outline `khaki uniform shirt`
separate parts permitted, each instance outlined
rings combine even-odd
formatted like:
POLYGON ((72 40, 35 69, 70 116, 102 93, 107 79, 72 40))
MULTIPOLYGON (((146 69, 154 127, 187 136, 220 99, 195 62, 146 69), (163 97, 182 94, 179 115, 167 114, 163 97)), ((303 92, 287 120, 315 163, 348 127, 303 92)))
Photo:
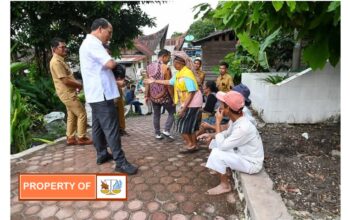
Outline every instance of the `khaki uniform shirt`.
POLYGON ((230 75, 226 73, 226 74, 222 75, 224 76, 221 75, 217 78, 216 83, 217 86, 219 91, 226 92, 230 91, 233 87, 234 86, 233 83, 233 79, 230 75))
POLYGON ((50 62, 50 69, 53 80, 58 97, 62 100, 66 100, 75 96, 76 96, 76 92, 74 88, 66 86, 62 81, 62 78, 67 77, 71 79, 76 80, 75 79, 72 72, 67 64, 65 63, 64 58, 56 54, 54 54, 50 62))

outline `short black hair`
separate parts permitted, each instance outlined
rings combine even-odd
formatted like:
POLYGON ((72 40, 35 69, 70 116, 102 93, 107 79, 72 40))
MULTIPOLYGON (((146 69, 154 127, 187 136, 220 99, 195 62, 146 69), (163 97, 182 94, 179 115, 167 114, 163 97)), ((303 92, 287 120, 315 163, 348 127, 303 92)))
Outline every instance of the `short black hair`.
POLYGON ((216 82, 214 81, 206 81, 205 86, 210 89, 211 92, 216 92, 214 93, 218 92, 218 87, 217 89, 216 82))
POLYGON ((137 87, 133 84, 132 83, 131 88, 135 88, 137 87))
POLYGON ((99 28, 100 27, 102 27, 104 29, 108 28, 108 27, 110 23, 107 19, 103 18, 97 18, 99 19, 95 19, 92 24, 91 27, 91 31, 93 31, 99 28))
POLYGON ((201 59, 198 59, 198 58, 193 61, 196 62, 196 61, 200 62, 201 66, 202 64, 202 63, 201 59))
POLYGON ((171 53, 169 53, 171 52, 165 49, 161 49, 158 53, 158 57, 160 57, 164 55, 169 56, 170 56, 171 53))
POLYGON ((65 43, 65 39, 64 41, 63 39, 58 37, 54 37, 51 41, 50 44, 51 48, 55 48, 58 47, 59 43, 61 42, 65 43))
POLYGON ((219 66, 226 66, 224 67, 229 68, 229 64, 227 62, 221 61, 223 62, 220 62, 219 66))

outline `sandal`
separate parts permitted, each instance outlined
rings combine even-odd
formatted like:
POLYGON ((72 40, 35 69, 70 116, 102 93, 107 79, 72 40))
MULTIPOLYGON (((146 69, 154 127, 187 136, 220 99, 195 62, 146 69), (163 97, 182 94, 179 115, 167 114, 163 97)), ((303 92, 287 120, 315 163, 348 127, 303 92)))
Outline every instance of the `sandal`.
POLYGON ((194 147, 189 149, 185 147, 181 149, 180 149, 179 153, 185 154, 189 153, 193 153, 199 150, 200 149, 196 146, 194 147))

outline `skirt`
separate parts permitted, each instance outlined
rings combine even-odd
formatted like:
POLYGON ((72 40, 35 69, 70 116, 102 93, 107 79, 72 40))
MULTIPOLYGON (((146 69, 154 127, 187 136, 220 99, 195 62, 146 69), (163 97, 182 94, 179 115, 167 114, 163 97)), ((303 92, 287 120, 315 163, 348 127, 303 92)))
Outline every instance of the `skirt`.
POLYGON ((185 111, 185 115, 181 118, 179 118, 176 122, 176 131, 182 134, 191 134, 198 130, 199 130, 199 128, 201 120, 201 114, 199 106, 198 108, 189 108, 185 111))

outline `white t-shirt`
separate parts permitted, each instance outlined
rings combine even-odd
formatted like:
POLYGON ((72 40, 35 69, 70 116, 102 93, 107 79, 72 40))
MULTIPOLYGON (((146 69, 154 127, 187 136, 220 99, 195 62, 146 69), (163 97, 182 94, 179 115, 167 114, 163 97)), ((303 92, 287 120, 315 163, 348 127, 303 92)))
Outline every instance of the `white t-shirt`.
POLYGON ((243 158, 252 163, 256 166, 257 170, 260 170, 263 164, 264 157, 264 153, 262 141, 259 133, 255 126, 244 116, 237 119, 234 123, 230 120, 228 129, 221 132, 215 135, 215 139, 212 140, 209 146, 210 149, 217 148, 224 151, 230 151, 234 152, 239 155, 243 158))
POLYGON ((113 59, 107 52, 102 43, 99 39, 89 33, 84 40, 79 50, 79 55, 82 78, 83 78, 85 96, 87 103, 91 103, 100 102, 106 100, 110 100, 116 98, 120 96, 112 71, 104 66, 109 60, 113 59))

